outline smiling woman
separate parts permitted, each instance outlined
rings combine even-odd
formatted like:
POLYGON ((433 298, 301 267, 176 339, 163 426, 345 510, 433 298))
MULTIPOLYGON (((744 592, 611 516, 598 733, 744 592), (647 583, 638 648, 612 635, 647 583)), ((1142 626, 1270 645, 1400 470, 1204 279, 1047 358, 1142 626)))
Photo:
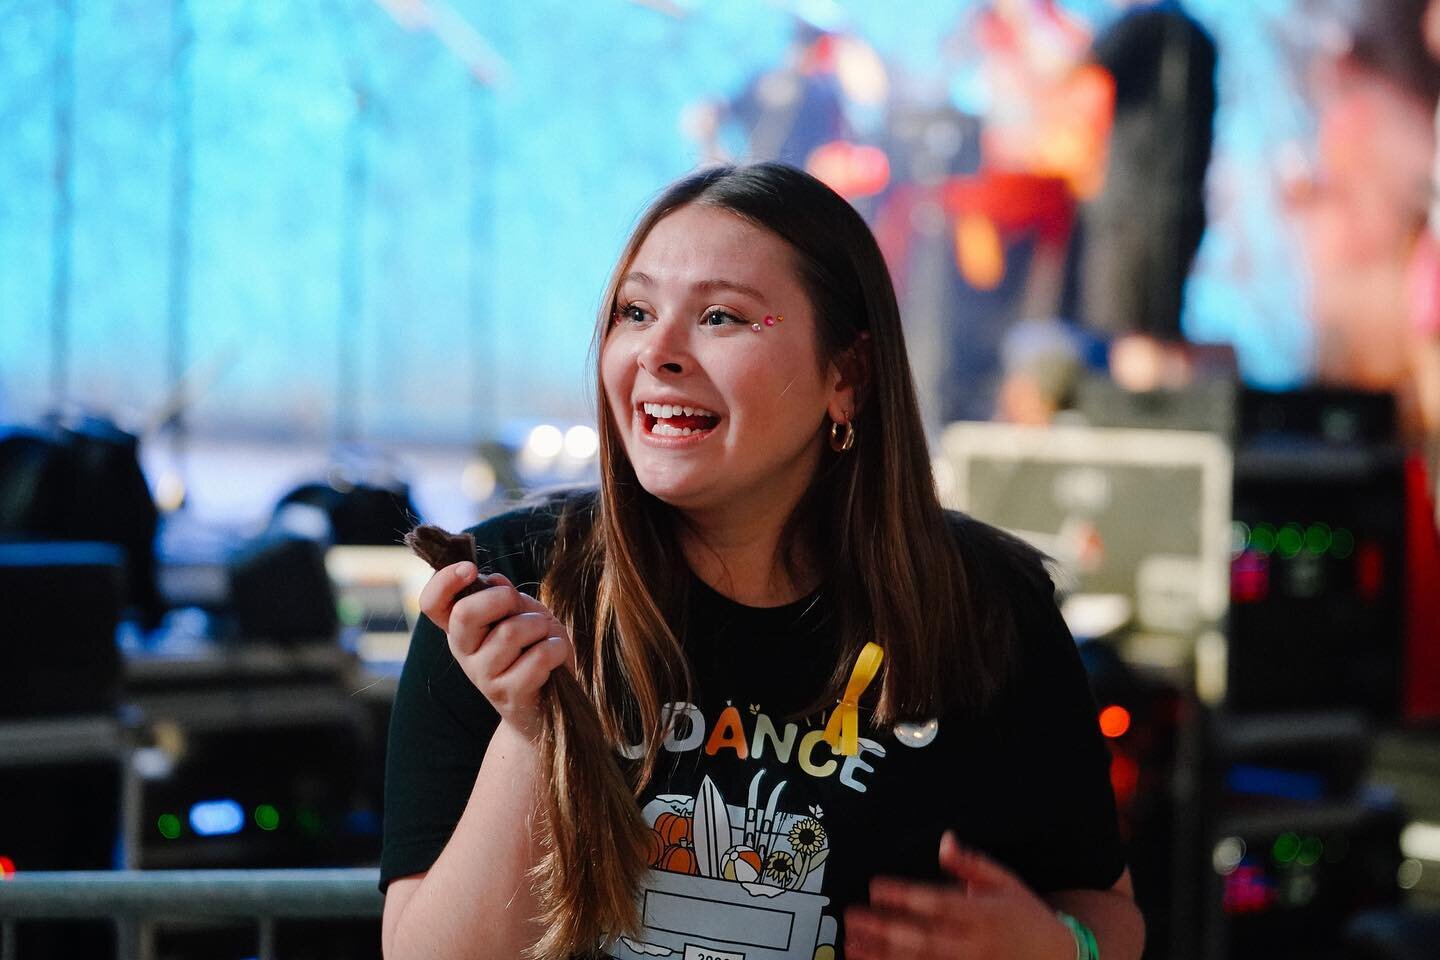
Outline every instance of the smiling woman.
POLYGON ((570 767, 536 759, 565 752, 537 723, 538 691, 554 668, 575 670, 648 827, 639 929, 607 931, 592 948, 612 958, 704 955, 758 960, 901 957, 1071 958, 1097 940, 1108 959, 1138 957, 1143 937, 1118 838, 1105 749, 1083 671, 1038 555, 1023 545, 937 503, 892 283, 869 229, 847 202, 805 173, 777 164, 703 170, 669 187, 641 218, 612 273, 595 331, 601 475, 599 490, 562 494, 474 529, 492 588, 455 599, 478 575, 468 561, 439 570, 420 598, 428 618, 416 631, 394 706, 387 775, 385 945, 389 957, 565 956, 551 933, 581 909, 576 893, 535 887, 541 857, 587 862, 533 813, 539 793, 570 795, 570 767))

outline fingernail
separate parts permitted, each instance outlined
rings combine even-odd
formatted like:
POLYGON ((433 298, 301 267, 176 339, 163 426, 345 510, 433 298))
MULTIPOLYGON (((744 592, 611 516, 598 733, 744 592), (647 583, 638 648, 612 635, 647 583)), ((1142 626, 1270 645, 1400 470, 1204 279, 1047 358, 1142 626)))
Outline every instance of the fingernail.
POLYGON ((457 577, 463 582, 467 582, 473 578, 477 572, 476 566, 472 563, 467 561, 458 565, 455 572, 457 577))

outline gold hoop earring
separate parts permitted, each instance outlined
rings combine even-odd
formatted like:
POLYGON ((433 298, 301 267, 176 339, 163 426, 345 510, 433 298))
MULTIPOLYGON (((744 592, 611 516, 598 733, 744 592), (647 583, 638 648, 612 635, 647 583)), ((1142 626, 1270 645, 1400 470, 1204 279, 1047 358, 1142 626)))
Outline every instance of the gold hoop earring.
POLYGON ((857 431, 853 423, 836 421, 832 421, 829 436, 829 442, 831 449, 838 453, 849 451, 854 445, 857 431))

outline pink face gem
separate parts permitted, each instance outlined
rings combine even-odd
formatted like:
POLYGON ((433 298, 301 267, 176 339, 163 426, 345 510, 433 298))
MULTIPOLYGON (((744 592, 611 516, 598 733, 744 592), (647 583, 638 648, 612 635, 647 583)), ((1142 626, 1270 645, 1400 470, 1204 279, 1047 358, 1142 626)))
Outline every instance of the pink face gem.
POLYGON ((766 315, 763 319, 764 325, 773 327, 777 322, 775 317, 771 315, 766 315))
POLYGON ((751 323, 752 330, 756 332, 760 332, 762 328, 760 323, 751 323))

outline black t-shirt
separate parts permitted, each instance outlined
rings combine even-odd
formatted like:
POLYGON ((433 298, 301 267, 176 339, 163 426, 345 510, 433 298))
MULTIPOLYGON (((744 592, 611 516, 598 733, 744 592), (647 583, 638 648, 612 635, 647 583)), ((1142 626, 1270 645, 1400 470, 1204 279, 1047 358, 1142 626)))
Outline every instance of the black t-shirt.
MULTIPOLYGON (((724 597, 693 576, 683 636, 695 678, 694 702, 673 707, 683 716, 674 724, 654 780, 640 798, 645 821, 652 825, 651 870, 643 889, 644 933, 608 947, 616 958, 807 959, 838 956, 844 906, 866 900, 869 879, 884 874, 939 881, 938 848, 944 829, 1010 867, 1037 893, 1074 888, 1108 889, 1124 869, 1104 746, 1083 669, 1037 558, 1017 553, 1000 534, 970 518, 949 515, 981 601, 1011 605, 1020 642, 1016 678, 981 720, 951 712, 884 732, 869 727, 862 708, 859 755, 837 756, 821 738, 826 716, 790 718, 816 699, 833 668, 834 627, 823 588, 798 602, 775 608, 748 608, 724 597)), ((388 754, 381 883, 427 870, 445 846, 465 806, 498 716, 455 663, 439 628, 424 620, 415 632, 395 701, 388 754)), ((555 528, 554 506, 518 510, 475 527, 482 567, 500 571, 528 593, 537 587, 555 528)))

